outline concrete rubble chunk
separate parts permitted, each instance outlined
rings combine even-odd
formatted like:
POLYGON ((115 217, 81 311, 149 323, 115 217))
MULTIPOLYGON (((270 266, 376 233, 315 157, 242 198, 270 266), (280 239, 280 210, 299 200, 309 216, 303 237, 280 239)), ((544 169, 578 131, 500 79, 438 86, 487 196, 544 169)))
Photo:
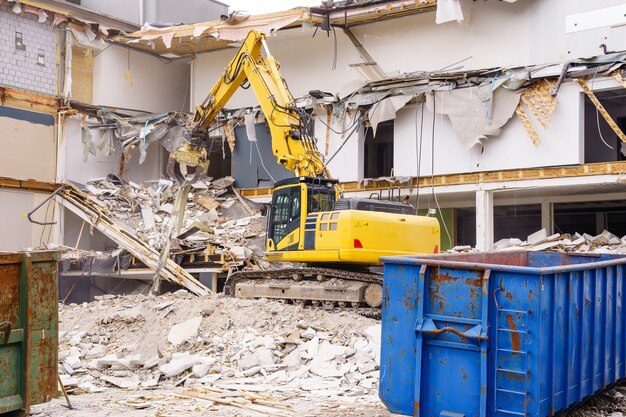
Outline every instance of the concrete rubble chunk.
POLYGON ((282 361, 283 364, 286 365, 289 370, 293 370, 298 369, 301 365, 301 352, 297 349, 293 349, 282 361))
POLYGON ((501 250, 522 245, 524 242, 521 240, 517 238, 509 238, 507 239, 502 239, 495 243, 494 245, 494 249, 497 250, 501 250))
POLYGON ((311 391, 327 389, 331 389, 339 387, 341 381, 337 380, 328 380, 316 378, 307 378, 299 380, 299 387, 306 391, 311 391))
POLYGON ((65 359, 65 363, 67 363, 71 368, 75 369, 79 368, 81 364, 81 360, 80 359, 78 356, 69 356, 65 359))
POLYGON ((129 377, 117 377, 113 376, 101 375, 100 379, 106 382, 119 388, 126 389, 132 389, 137 388, 141 382, 136 374, 129 377))
POLYGON ((197 316, 176 325, 172 326, 168 335, 168 340, 172 345, 177 346, 193 338, 197 337, 199 328, 202 322, 202 316, 197 316))
POLYGON ((308 342, 307 343, 307 354, 310 359, 312 359, 316 358, 318 354, 319 344, 319 337, 315 337, 308 342))
POLYGON ((157 387, 161 376, 162 375, 158 372, 150 376, 143 381, 140 384, 142 388, 152 388, 157 387))
POLYGON ((114 364, 118 363, 120 361, 119 360, 116 354, 111 354, 101 358, 96 361, 96 366, 101 369, 104 368, 110 367, 114 364))
POLYGON ((364 333, 367 338, 370 342, 370 343, 374 343, 377 347, 381 345, 381 336, 382 328, 381 324, 377 324, 367 327, 364 332, 364 333))
POLYGON ((253 353, 248 353, 246 354, 240 359, 238 364, 240 369, 244 371, 251 368, 259 365, 260 364, 259 359, 256 353, 252 352, 253 353))
POLYGON ((201 378, 208 374, 209 371, 211 367, 211 365, 203 363, 199 363, 201 364, 197 364, 192 367, 192 373, 195 378, 201 378))
POLYGON ((244 372, 243 370, 243 375, 246 377, 250 377, 255 375, 261 371, 262 369, 262 367, 257 365, 247 369, 244 372))
POLYGON ((63 372, 68 375, 72 375, 74 374, 74 370, 67 362, 63 362, 61 365, 63 372))
POLYGON ((274 365, 274 358, 271 350, 266 348, 258 348, 256 351, 256 355, 258 359, 258 364, 262 367, 268 367, 274 365))
POLYGON ((107 347, 103 345, 99 344, 96 344, 86 353, 85 358, 88 359, 95 359, 100 358, 106 355, 107 351, 107 347))
POLYGON ((526 242, 530 245, 535 245, 542 242, 547 239, 548 235, 547 231, 544 227, 542 229, 528 236, 526 242))
POLYGON ((325 340, 320 345, 316 356, 313 361, 323 363, 332 360, 337 356, 345 355, 347 348, 343 346, 335 345, 325 340))
POLYGON ((173 357, 171 361, 166 364, 159 367, 159 371, 167 378, 170 378, 179 375, 192 367, 199 362, 198 356, 193 355, 189 355, 189 353, 185 353, 176 357, 173 357))
POLYGON ((155 219, 154 214, 150 207, 149 207, 145 205, 141 205, 141 212, 143 220, 145 230, 153 229, 155 226, 155 219))

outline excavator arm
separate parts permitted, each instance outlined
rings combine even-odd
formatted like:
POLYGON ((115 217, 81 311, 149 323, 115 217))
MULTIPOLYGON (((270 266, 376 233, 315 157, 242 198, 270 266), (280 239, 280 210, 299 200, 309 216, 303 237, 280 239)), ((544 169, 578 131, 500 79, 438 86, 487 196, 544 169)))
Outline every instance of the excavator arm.
POLYGON ((206 132, 237 89, 243 86, 248 82, 256 97, 270 129, 273 155, 280 164, 297 176, 329 178, 331 177, 317 148, 316 139, 309 134, 305 120, 307 116, 302 109, 298 109, 291 94, 279 72, 279 64, 270 54, 266 44, 264 35, 252 29, 248 34, 239 50, 202 104, 196 107, 194 118, 195 125, 192 136, 206 132))

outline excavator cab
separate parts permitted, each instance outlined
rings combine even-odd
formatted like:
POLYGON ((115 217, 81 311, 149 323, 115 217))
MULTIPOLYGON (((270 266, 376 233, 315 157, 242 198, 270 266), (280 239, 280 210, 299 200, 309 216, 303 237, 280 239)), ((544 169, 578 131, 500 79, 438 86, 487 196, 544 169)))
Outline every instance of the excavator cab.
POLYGON ((303 249, 304 243, 301 237, 306 229, 305 220, 309 214, 324 211, 331 211, 338 197, 338 192, 336 188, 337 180, 331 179, 304 177, 296 177, 277 182, 272 197, 272 201, 268 215, 267 251, 280 250, 294 250, 303 249))

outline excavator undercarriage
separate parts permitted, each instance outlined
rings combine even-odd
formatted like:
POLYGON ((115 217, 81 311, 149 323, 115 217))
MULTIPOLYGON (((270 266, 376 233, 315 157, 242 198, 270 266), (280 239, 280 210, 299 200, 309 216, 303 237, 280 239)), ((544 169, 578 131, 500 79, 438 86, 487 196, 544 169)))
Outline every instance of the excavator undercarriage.
POLYGON ((380 313, 379 309, 382 304, 382 274, 370 272, 359 272, 334 268, 305 266, 259 271, 242 271, 231 274, 227 279, 225 289, 226 294, 240 298, 256 298, 283 299, 295 305, 304 306, 310 305, 330 310, 348 308, 360 314, 370 317, 377 317, 380 313))

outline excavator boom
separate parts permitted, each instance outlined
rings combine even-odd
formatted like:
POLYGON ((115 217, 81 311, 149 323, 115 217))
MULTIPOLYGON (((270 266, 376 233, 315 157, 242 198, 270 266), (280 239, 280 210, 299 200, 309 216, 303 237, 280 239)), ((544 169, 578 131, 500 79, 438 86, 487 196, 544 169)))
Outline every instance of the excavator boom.
POLYGON ((249 82, 268 124, 272 140, 272 152, 278 162, 297 176, 303 176, 329 178, 329 173, 317 148, 316 139, 309 134, 307 126, 303 121, 305 117, 304 111, 296 107, 294 100, 279 72, 279 63, 269 54, 264 35, 252 29, 248 34, 238 52, 228 65, 224 73, 212 88, 204 102, 196 108, 194 119, 196 125, 193 133, 197 134, 208 130, 220 112, 238 88, 249 82))

